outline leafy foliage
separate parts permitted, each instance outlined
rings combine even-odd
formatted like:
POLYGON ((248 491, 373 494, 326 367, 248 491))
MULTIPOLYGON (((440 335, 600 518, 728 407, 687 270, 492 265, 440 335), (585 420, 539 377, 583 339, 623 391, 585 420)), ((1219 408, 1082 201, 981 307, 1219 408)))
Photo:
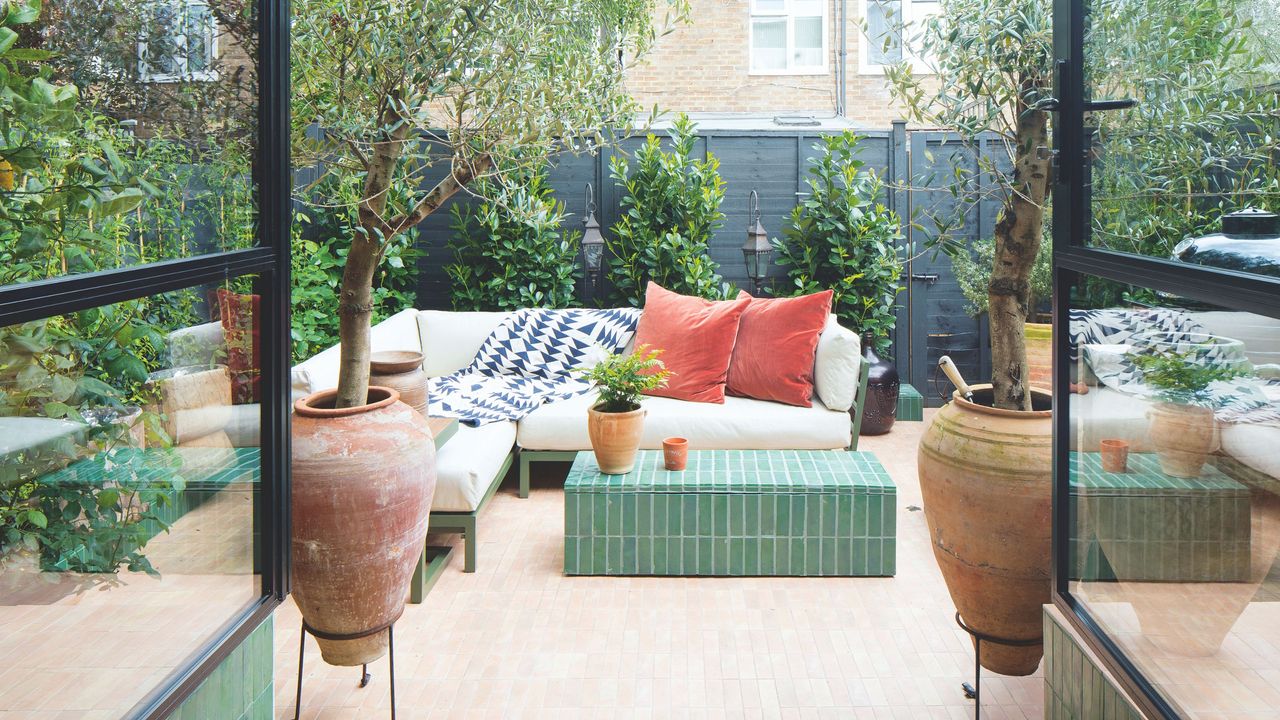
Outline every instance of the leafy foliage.
POLYGON ((652 349, 647 345, 639 345, 631 354, 612 354, 585 372, 584 378, 596 384, 599 390, 599 398, 595 408, 602 412, 629 412, 639 408, 642 393, 665 386, 671 374, 660 359, 661 349, 652 349))
POLYGON ((1183 404, 1202 404, 1208 400, 1207 389, 1213 382, 1230 380, 1244 374, 1239 368, 1210 364, 1198 359, 1193 352, 1180 352, 1169 350, 1155 350, 1149 353, 1129 353, 1124 356, 1139 369, 1145 382, 1160 391, 1161 398, 1168 402, 1183 404))
POLYGON ((456 204, 453 208, 453 234, 449 244, 454 261, 443 269, 451 281, 452 304, 455 310, 511 310, 527 307, 564 308, 576 303, 576 277, 578 273, 576 233, 563 233, 560 227, 566 216, 563 203, 555 200, 543 167, 535 167, 517 174, 508 188, 488 181, 480 181, 474 190, 483 198, 477 206, 456 204))
POLYGON ((606 243, 609 254, 609 278, 613 287, 612 300, 638 307, 642 305, 647 284, 651 280, 675 292, 712 299, 728 297, 731 290, 716 272, 718 266, 708 256, 708 244, 725 216, 719 209, 724 197, 724 182, 718 173, 719 161, 712 154, 701 160, 692 157, 697 138, 695 124, 685 115, 679 115, 670 132, 671 150, 663 150, 661 140, 651 133, 631 163, 617 154, 611 158, 610 175, 625 191, 620 203, 621 216, 606 243))
POLYGON ((292 80, 296 165, 324 161, 331 172, 361 176, 363 187, 358 208, 361 224, 348 253, 338 312, 343 315, 342 362, 336 406, 359 405, 367 395, 371 280, 385 244, 438 210, 451 196, 485 176, 500 184, 522 166, 537 166, 556 151, 592 151, 607 142, 602 129, 632 126, 638 108, 624 86, 625 62, 641 58, 657 38, 656 21, 666 16, 668 25, 687 14, 689 0, 424 0, 317 0, 294 4, 292 80), (415 191, 398 199, 387 191, 398 182, 415 191), (434 170, 438 182, 424 185, 422 179, 434 170))
POLYGON ((793 294, 799 295, 833 289, 833 312, 857 332, 875 334, 878 351, 888 350, 895 321, 895 298, 901 290, 902 254, 897 242, 900 238, 898 216, 879 202, 884 190, 882 180, 855 157, 859 137, 848 130, 840 135, 827 135, 814 148, 820 151, 809 170, 807 197, 793 209, 784 230, 784 240, 774 240, 777 264, 786 268, 793 294))
MULTIPOLYGON (((330 198, 331 205, 316 204, 296 210, 292 230, 291 340, 293 361, 297 363, 338 343, 339 318, 332 310, 332 302, 337 295, 351 238, 360 224, 354 206, 362 189, 357 177, 327 176, 314 190, 315 196, 330 198)), ((396 237, 385 246, 384 258, 375 275, 372 294, 374 323, 404 309, 415 307, 419 260, 423 253, 413 245, 416 233, 406 233, 396 237)), ((407 192, 398 186, 395 193, 407 192)))
MULTIPOLYGON (((972 252, 959 252, 950 256, 954 275, 967 302, 966 311, 974 317, 987 312, 989 299, 989 284, 994 256, 994 243, 990 240, 982 240, 973 244, 972 252)), ((1047 234, 1041 251, 1037 256, 1030 275, 1029 304, 1033 312, 1042 301, 1048 300, 1052 293, 1052 245, 1047 234)))

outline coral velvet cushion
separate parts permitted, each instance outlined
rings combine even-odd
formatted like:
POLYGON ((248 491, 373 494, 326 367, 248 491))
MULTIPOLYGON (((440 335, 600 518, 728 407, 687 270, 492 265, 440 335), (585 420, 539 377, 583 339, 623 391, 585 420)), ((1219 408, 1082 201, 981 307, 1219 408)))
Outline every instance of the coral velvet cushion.
POLYGON ((727 391, 729 395, 777 402, 796 406, 811 407, 814 388, 814 368, 817 345, 831 309, 833 293, 828 291, 792 298, 752 298, 741 319, 727 378, 727 391))
POLYGON ((723 403, 728 372, 741 317, 751 301, 748 297, 729 301, 711 301, 671 292, 650 281, 647 287, 645 306, 636 330, 635 344, 662 350, 661 358, 671 375, 666 386, 650 391, 648 395, 698 402, 723 403))
POLYGON ((227 350, 226 362, 231 378, 234 404, 248 404, 260 401, 260 297, 256 295, 245 295, 234 293, 222 287, 215 292, 227 350))

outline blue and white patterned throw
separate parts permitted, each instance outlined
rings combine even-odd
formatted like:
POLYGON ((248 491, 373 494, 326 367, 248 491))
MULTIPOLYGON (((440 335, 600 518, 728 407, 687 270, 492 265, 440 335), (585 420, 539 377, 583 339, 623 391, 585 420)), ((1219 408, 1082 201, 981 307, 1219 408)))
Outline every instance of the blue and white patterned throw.
POLYGON ((1094 310, 1071 310, 1069 329, 1071 360, 1076 361, 1082 351, 1090 369, 1102 384, 1115 390, 1150 399, 1158 396, 1156 390, 1145 383, 1139 370, 1126 355, 1157 349, 1186 353, 1196 362, 1206 365, 1235 368, 1246 373, 1243 377, 1213 383, 1208 389, 1209 397, 1205 405, 1212 408, 1220 422, 1257 423, 1280 421, 1280 407, 1269 399, 1263 388, 1277 381, 1254 377, 1240 341, 1213 335, 1190 315, 1179 310, 1163 308, 1109 308, 1094 310))
POLYGON ((516 311, 499 325, 484 342, 470 366, 452 374, 432 380, 430 413, 434 416, 454 417, 471 426, 522 419, 543 404, 582 395, 593 390, 592 383, 575 376, 574 371, 592 367, 609 354, 621 351, 631 340, 640 316, 638 308, 616 309, 524 309, 516 311))

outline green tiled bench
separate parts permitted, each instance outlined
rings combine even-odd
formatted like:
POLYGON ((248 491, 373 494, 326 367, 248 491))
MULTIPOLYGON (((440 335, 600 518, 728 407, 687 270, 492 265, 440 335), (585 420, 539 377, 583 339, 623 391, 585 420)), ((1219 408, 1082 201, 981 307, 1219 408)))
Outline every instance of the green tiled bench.
POLYGON ((1177 478, 1163 474, 1154 453, 1130 453, 1127 474, 1112 474, 1102 470, 1098 453, 1072 453, 1071 511, 1074 534, 1072 545, 1074 579, 1093 581, 1124 580, 1164 582, 1225 582, 1246 580, 1249 571, 1251 523, 1249 489, 1207 464, 1200 478, 1177 478))
POLYGON ((690 451, 687 471, 666 472, 661 451, 640 451, 634 471, 626 475, 601 475, 592 452, 579 452, 565 483, 565 573, 571 575, 770 576, 892 576, 895 572, 896 536, 896 486, 872 453, 841 451, 690 451))
POLYGON ((923 396, 912 385, 904 383, 900 385, 899 397, 897 403, 896 419, 902 421, 923 421, 923 396))

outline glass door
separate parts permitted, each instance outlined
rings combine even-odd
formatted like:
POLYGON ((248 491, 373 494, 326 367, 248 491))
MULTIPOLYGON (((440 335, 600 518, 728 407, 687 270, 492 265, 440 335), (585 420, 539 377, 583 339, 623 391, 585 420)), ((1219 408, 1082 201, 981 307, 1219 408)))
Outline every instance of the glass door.
POLYGON ((1280 692, 1274 661, 1280 651, 1280 262, 1280 106, 1280 34, 1273 30, 1276 0, 1055 0, 1055 54, 1058 63, 1055 206, 1055 600, 1113 671, 1154 716, 1189 718, 1257 718, 1274 714, 1280 692))

